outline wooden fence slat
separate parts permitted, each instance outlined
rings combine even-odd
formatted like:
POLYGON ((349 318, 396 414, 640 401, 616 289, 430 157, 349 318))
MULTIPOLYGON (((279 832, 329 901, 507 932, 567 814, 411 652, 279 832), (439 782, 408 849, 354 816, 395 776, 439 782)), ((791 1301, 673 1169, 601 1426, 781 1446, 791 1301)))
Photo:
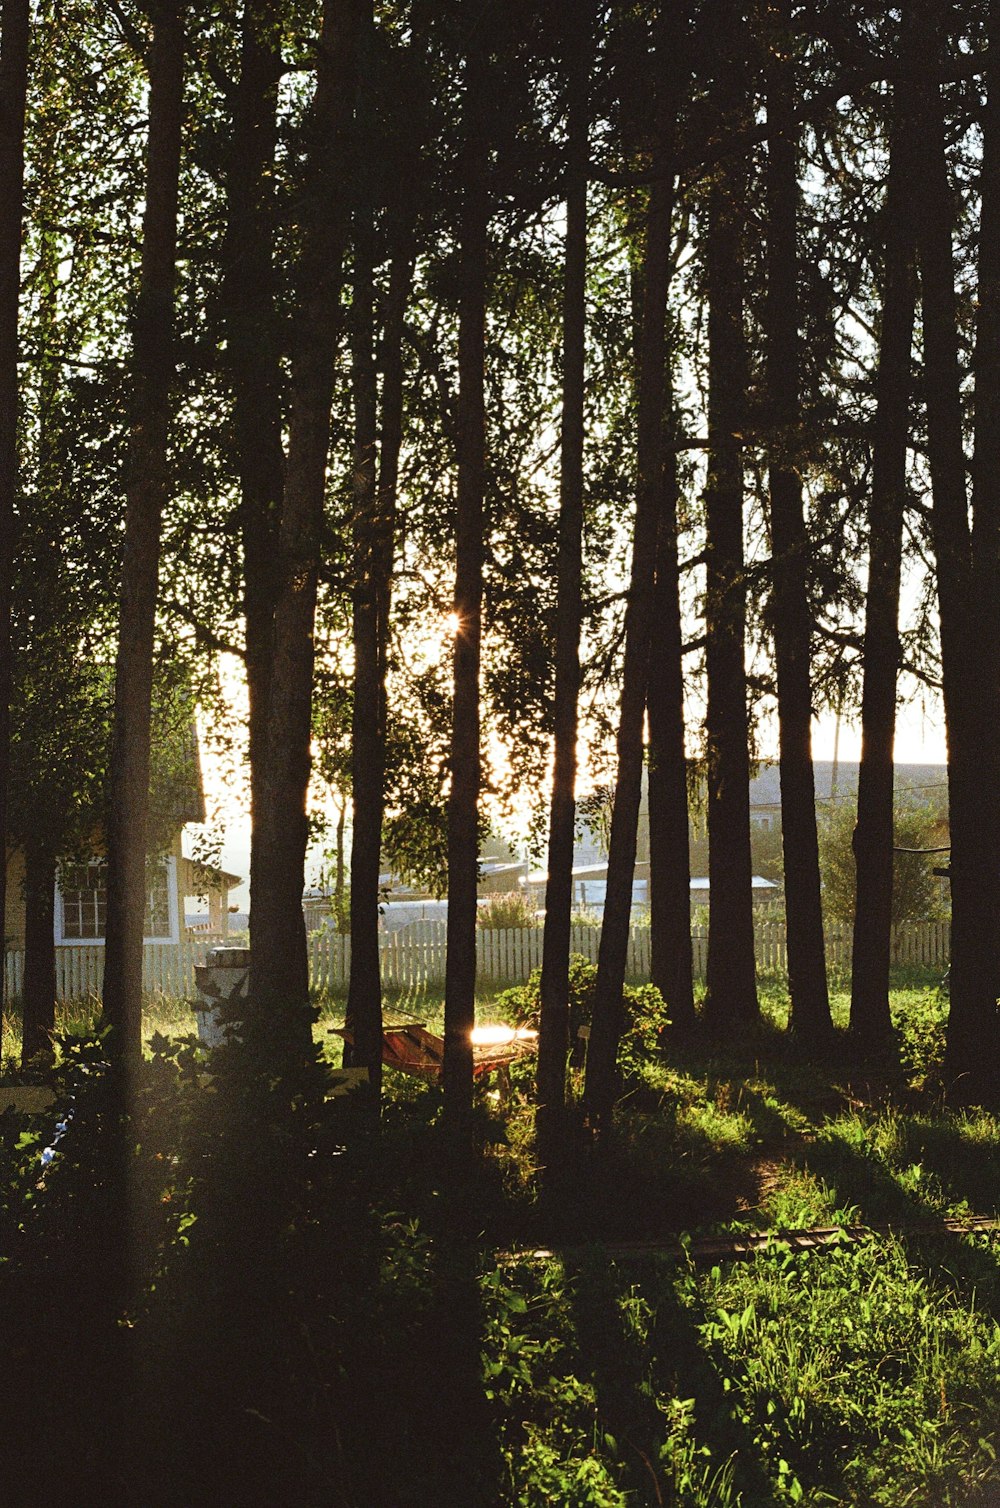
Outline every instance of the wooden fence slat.
MULTIPOLYGON (((378 941, 383 987, 403 992, 444 984, 446 972, 447 931, 445 922, 419 923, 412 936, 405 931, 383 933, 378 941)), ((526 929, 478 929, 476 940, 477 974, 483 985, 522 983, 542 965, 544 928, 539 926, 526 929)), ((147 944, 144 953, 144 989, 174 998, 192 998, 195 992, 194 966, 203 962, 211 945, 207 940, 185 937, 180 944, 147 944)), ((950 959, 950 925, 947 919, 923 922, 908 922, 892 929, 892 958, 900 965, 915 964, 944 971, 950 959)), ((56 990, 59 1001, 99 996, 103 985, 104 948, 97 945, 56 947, 56 990)), ((309 938, 310 983, 318 992, 343 991, 348 985, 350 969, 350 936, 327 932, 309 938)), ((787 969, 787 938, 784 923, 763 919, 755 927, 756 961, 762 973, 784 973, 787 969)), ((648 980, 651 962, 649 926, 630 927, 627 963, 629 979, 648 980)), ((825 934, 827 964, 832 972, 848 972, 851 960, 852 929, 836 923, 825 934)), ((571 954, 597 964, 600 939, 599 927, 572 926, 570 940, 571 954)), ((23 951, 9 950, 4 963, 7 999, 18 999, 23 988, 23 951)), ((692 928, 692 967, 696 979, 704 978, 707 961, 708 928, 692 928)))

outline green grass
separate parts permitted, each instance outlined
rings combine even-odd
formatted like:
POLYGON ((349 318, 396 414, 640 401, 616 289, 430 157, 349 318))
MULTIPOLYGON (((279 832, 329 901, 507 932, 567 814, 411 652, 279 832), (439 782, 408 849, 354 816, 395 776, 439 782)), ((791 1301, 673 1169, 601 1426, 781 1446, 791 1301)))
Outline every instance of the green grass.
MULTIPOLYGON (((312 1502, 336 1479, 346 1508, 373 1502, 743 1508, 790 1504, 983 1508, 1000 1501, 1000 1236, 951 1232, 942 1218, 1000 1209, 1000 1120, 988 1113, 944 1110, 935 1089, 946 1006, 935 988, 908 981, 891 1002, 907 1073, 889 1084, 852 1073, 845 1054, 802 1064, 783 1033, 788 1003, 776 985, 763 994, 765 1024, 747 1040, 630 1052, 613 1142, 601 1156, 570 1149, 566 1185, 552 1204, 540 1202, 532 1138, 531 1063, 516 1065, 509 1104, 481 1095, 476 1111, 483 1156, 455 1182, 441 1141, 439 1088, 388 1072, 380 1159, 372 1163, 345 1123, 291 1121, 278 1139, 246 1115, 243 1089, 211 1099, 163 1055, 150 1065, 149 1125, 139 1140, 147 1196, 164 1233, 151 1248, 149 1286, 132 1319, 146 1374, 158 1380, 148 1439, 193 1432, 184 1410, 214 1398, 213 1451, 247 1452, 246 1418, 281 1437, 281 1492, 312 1502), (790 1250, 778 1237, 749 1261, 695 1259, 698 1237, 860 1223, 892 1231, 814 1251, 790 1250), (352 1248, 354 1179, 378 1214, 364 1250, 352 1248), (259 1265, 263 1225, 281 1245, 273 1279, 259 1265), (243 1351, 253 1302, 262 1305, 249 1361, 243 1351), (294 1149, 301 1137, 307 1181, 296 1194, 294 1149), (260 1188, 274 1178, 273 1211, 260 1188), (241 1274, 229 1293, 226 1262, 241 1274), (243 1268, 246 1210, 250 1265, 243 1268)), ((12 1182, 32 1203, 9 1260, 32 1272, 30 1242, 63 1230, 56 1177, 37 1178, 39 1130, 12 1144, 12 1182)), ((147 1012, 147 1031, 175 1037, 193 1025, 189 1007, 156 1000, 147 1012)), ((387 1002, 387 1012, 441 1025, 441 997, 415 993, 387 1002)), ((316 1038, 336 1057, 328 1028, 342 1018, 343 1002, 324 1001, 316 1038)), ((93 1176, 84 1165, 68 1208, 76 1233, 93 1176)), ((503 994, 479 1001, 480 1018, 503 1018, 518 1002, 503 994)), ((66 1025, 86 1026, 86 1010, 66 1014, 66 1025)), ((98 1238, 96 1271, 108 1260, 98 1238)))

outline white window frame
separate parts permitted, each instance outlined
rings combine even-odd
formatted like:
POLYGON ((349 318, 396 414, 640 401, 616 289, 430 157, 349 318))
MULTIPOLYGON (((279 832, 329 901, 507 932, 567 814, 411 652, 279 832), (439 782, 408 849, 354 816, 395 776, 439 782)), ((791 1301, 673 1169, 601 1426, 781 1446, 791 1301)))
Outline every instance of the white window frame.
MULTIPOLYGON (((164 868, 166 877, 170 935, 144 936, 143 943, 179 944, 179 911, 177 887, 177 867, 175 854, 169 854, 165 856, 164 868)), ((64 905, 62 891, 57 877, 55 892, 54 923, 55 944, 64 947, 105 946, 105 937, 68 937, 64 935, 64 905)), ((102 857, 95 855, 93 861, 102 857)))

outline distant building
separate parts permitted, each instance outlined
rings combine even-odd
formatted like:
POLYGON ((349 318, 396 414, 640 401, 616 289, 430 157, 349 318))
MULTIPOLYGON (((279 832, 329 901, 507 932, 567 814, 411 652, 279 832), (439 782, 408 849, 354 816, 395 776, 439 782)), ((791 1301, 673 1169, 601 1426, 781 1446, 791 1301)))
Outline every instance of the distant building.
MULTIPOLYGON (((179 945, 186 927, 185 898, 202 894, 208 897, 208 935, 225 936, 227 928, 229 891, 241 883, 240 877, 186 857, 182 851, 182 830, 185 824, 200 824, 206 820, 197 735, 193 721, 183 734, 179 774, 172 797, 169 835, 161 853, 149 856, 146 868, 146 914, 144 934, 145 942, 179 945)), ((96 827, 90 852, 59 863, 54 900, 55 943, 61 949, 104 944, 107 907, 107 866, 103 831, 96 827)), ((24 946, 24 855, 19 847, 8 853, 5 931, 7 947, 15 952, 24 946)))

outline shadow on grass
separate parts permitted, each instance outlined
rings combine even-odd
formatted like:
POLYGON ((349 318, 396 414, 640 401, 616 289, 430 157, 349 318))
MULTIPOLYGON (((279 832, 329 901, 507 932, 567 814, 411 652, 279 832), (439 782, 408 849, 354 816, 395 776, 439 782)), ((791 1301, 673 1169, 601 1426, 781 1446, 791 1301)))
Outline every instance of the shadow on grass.
MULTIPOLYGON (((1000 1319, 1000 1233, 969 1237, 946 1227, 940 1211, 921 1194, 903 1186, 899 1176, 879 1160, 836 1135, 833 1127, 830 1134, 792 1154, 796 1165, 822 1178, 836 1193, 841 1203, 857 1206, 862 1223, 894 1225, 912 1263, 933 1287, 957 1293, 966 1301, 1000 1319)), ((961 1181, 962 1166, 947 1165, 956 1139, 962 1140, 957 1126, 950 1135, 941 1123, 922 1126, 901 1121, 901 1150, 906 1154, 934 1146, 940 1159, 939 1172, 946 1172, 949 1191, 957 1197, 967 1196, 970 1185, 961 1181)), ((969 1159, 964 1168, 982 1176, 991 1167, 996 1154, 984 1149, 982 1160, 969 1159)))
POLYGON ((943 1191, 952 1202, 966 1201, 977 1214, 995 1215, 1000 1207, 1000 1125, 994 1117, 956 1114, 942 1117, 916 1116, 906 1118, 900 1125, 901 1151, 906 1159, 924 1164, 935 1175, 943 1191))
POLYGON ((631 1502, 650 1505, 678 1501, 711 1501, 711 1481, 728 1480, 724 1500, 769 1508, 778 1502, 770 1481, 761 1468, 754 1438, 732 1408, 732 1399, 706 1350, 691 1312, 676 1296, 674 1267, 654 1260, 629 1264, 634 1282, 627 1283, 618 1268, 595 1254, 566 1269, 571 1281, 575 1327, 581 1355, 581 1375, 593 1375, 598 1415, 596 1429, 619 1462, 620 1484, 631 1502), (641 1295, 653 1295, 651 1307, 641 1295))

